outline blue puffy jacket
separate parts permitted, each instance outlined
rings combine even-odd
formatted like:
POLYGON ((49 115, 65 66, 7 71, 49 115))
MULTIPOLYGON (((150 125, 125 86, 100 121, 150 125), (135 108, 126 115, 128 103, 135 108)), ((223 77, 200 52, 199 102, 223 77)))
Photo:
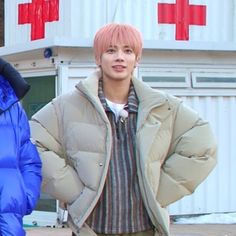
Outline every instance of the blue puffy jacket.
POLYGON ((25 232, 23 228, 23 216, 32 212, 39 198, 41 182, 41 161, 35 146, 31 143, 29 126, 27 117, 19 102, 19 97, 7 79, 0 74, 0 236, 24 236, 25 232))

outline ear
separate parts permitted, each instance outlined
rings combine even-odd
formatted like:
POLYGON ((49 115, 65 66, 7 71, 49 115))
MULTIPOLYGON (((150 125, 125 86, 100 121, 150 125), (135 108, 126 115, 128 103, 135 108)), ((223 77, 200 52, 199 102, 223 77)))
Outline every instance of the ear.
POLYGON ((96 60, 95 62, 98 67, 102 66, 101 65, 100 61, 98 61, 96 60))
POLYGON ((95 58, 95 62, 98 67, 102 66, 101 65, 101 58, 95 58))
POLYGON ((136 60, 134 68, 136 68, 138 66, 140 59, 140 57, 137 57, 136 60))

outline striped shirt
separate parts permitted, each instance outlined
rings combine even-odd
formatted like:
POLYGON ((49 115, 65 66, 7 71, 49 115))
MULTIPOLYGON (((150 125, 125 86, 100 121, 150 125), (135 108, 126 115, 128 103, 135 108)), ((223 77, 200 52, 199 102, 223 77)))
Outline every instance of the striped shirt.
POLYGON ((141 232, 152 228, 147 212, 143 203, 138 182, 136 162, 135 143, 137 117, 138 105, 138 100, 133 85, 130 86, 128 102, 124 109, 126 109, 129 115, 125 122, 123 122, 119 118, 117 122, 115 116, 107 104, 102 89, 102 80, 100 80, 98 93, 102 104, 106 112, 111 125, 113 137, 113 145, 110 163, 107 177, 103 191, 99 200, 95 208, 86 222, 97 234, 119 234, 141 232))

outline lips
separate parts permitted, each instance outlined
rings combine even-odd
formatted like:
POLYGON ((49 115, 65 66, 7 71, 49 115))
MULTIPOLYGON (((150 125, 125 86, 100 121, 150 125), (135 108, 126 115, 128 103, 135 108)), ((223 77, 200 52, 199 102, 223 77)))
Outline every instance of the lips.
POLYGON ((122 71, 127 68, 125 67, 127 66, 120 65, 115 65, 111 67, 116 71, 122 71))

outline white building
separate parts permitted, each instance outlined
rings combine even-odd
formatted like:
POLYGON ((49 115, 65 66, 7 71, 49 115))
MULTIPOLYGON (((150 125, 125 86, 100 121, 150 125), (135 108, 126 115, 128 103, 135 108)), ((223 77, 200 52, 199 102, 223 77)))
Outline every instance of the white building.
MULTIPOLYGON (((236 158, 236 150, 235 146, 236 134, 236 125, 234 120, 236 115, 236 0, 189 0, 82 0, 13 0, 5 2, 5 46, 0 49, 0 56, 11 62, 29 82, 32 86, 30 94, 22 101, 30 117, 38 109, 47 103, 53 97, 72 89, 79 80, 83 79, 96 67, 93 56, 92 45, 94 34, 103 25, 110 22, 119 22, 133 24, 143 33, 144 47, 142 60, 136 71, 137 76, 154 87, 160 88, 180 97, 188 104, 198 111, 203 117, 210 121, 217 137, 219 146, 218 159, 218 165, 205 182, 201 184, 193 195, 184 198, 168 207, 171 215, 232 212, 236 212, 236 158)), ((49 225, 56 224, 58 209, 56 202, 43 195, 37 211, 25 221, 35 221, 42 225, 49 225)))

